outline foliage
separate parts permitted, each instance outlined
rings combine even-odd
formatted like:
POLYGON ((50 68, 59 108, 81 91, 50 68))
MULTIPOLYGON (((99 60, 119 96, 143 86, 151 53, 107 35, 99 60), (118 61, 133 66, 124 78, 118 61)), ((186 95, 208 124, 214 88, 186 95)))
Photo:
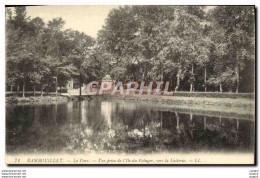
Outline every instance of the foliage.
MULTIPOLYGON (((201 91, 203 86, 209 85, 210 91, 217 91, 220 84, 227 91, 232 91, 236 87, 238 92, 240 79, 243 82, 247 77, 244 73, 251 72, 250 76, 253 77, 253 72, 247 70, 254 60, 254 55, 255 47, 254 40, 255 36, 254 29, 255 24, 254 19, 254 8, 250 6, 220 6, 208 11, 202 6, 125 6, 118 9, 113 9, 108 16, 105 26, 99 33, 98 42, 104 50, 103 53, 107 53, 113 56, 108 63, 112 64, 111 75, 115 80, 169 80, 176 84, 174 85, 176 91, 180 88, 187 91, 189 82, 196 85, 197 91, 201 91)), ((247 90, 244 86, 244 92, 252 91, 249 86, 247 90)))
POLYGON ((46 25, 40 17, 32 19, 26 15, 26 7, 15 7, 14 14, 10 9, 6 9, 6 85, 8 90, 16 86, 19 91, 22 87, 28 90, 35 89, 54 90, 57 86, 64 87, 71 78, 77 78, 80 83, 103 79, 106 74, 110 74, 113 80, 127 81, 132 80, 140 81, 157 80, 166 80, 171 82, 171 89, 176 91, 180 90, 201 91, 219 91, 254 92, 254 75, 255 39, 255 14, 253 6, 219 6, 209 10, 203 6, 125 6, 111 10, 102 29, 99 31, 97 40, 83 33, 69 29, 65 30, 63 28, 65 21, 60 18, 51 19, 46 25))
POLYGON ((56 18, 50 21, 46 25, 40 17, 32 19, 26 16, 26 7, 15 7, 15 14, 13 15, 11 10, 7 8, 6 37, 7 44, 6 46, 7 76, 6 82, 7 88, 16 86, 19 91, 19 85, 23 85, 26 90, 36 89, 40 90, 44 89, 47 91, 55 90, 56 86, 65 87, 69 79, 81 76, 83 81, 95 80, 101 78, 103 74, 100 69, 101 63, 94 55, 94 48, 95 40, 83 33, 69 29, 64 31, 63 28, 65 21, 60 18, 56 18))

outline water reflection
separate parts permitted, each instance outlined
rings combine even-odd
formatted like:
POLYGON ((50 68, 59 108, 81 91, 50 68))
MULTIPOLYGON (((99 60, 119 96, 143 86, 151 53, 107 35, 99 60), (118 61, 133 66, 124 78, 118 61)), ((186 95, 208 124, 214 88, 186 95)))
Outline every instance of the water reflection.
POLYGON ((70 128, 72 127, 72 123, 73 113, 73 102, 71 101, 70 100, 67 104, 67 114, 68 118, 67 116, 68 120, 68 121, 70 128))
POLYGON ((108 128, 111 129, 111 123, 112 125, 111 120, 111 102, 106 101, 102 101, 104 102, 101 102, 101 113, 106 121, 107 123, 108 128))
POLYGON ((11 153, 26 152, 30 153, 47 152, 71 152, 75 153, 84 152, 122 152, 124 153, 180 152, 213 151, 222 152, 226 151, 247 152, 252 152, 254 148, 254 124, 253 119, 249 120, 241 118, 231 118, 219 116, 196 115, 190 110, 183 112, 175 109, 165 110, 155 105, 149 105, 145 103, 141 103, 95 99, 91 101, 71 102, 61 104, 39 105, 15 105, 6 107, 7 113, 6 117, 7 121, 6 138, 7 152, 11 153))
POLYGON ((79 108, 80 117, 80 121, 82 126, 87 125, 87 104, 84 100, 83 102, 79 102, 79 106, 78 110, 79 108))

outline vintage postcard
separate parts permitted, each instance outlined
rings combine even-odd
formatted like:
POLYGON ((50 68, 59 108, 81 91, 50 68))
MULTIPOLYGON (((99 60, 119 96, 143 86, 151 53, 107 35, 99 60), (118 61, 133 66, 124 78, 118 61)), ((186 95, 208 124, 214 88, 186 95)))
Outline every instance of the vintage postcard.
POLYGON ((5 28, 6 54, 6 119, 6 164, 49 164, 62 165, 66 164, 117 165, 127 164, 150 165, 254 165, 256 152, 255 99, 255 17, 255 6, 169 6, 157 5, 85 6, 6 6, 5 28))

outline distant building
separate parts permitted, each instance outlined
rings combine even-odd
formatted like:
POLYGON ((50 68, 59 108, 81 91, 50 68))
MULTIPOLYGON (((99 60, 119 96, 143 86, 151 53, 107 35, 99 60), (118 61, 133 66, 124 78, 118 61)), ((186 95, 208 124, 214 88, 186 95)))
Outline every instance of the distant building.
POLYGON ((66 86, 66 89, 69 90, 74 89, 74 84, 73 86, 74 81, 73 83, 73 78, 69 81, 68 82, 66 86))
POLYGON ((106 75, 102 78, 102 82, 113 82, 113 81, 110 75, 106 74, 108 75, 106 75))
MULTIPOLYGON (((106 82, 111 83, 111 88, 108 90, 103 91, 103 94, 107 94, 111 93, 114 87, 114 83, 110 75, 105 75, 105 77, 103 77, 100 83, 100 86, 102 82, 106 82)), ((104 85, 104 88, 109 87, 106 85, 104 85)))
POLYGON ((81 89, 82 95, 87 95, 86 88, 87 84, 84 83, 83 82, 81 86, 80 85, 80 83, 78 79, 76 78, 71 78, 70 82, 69 80, 66 86, 67 92, 68 93, 71 95, 79 95, 80 93, 80 87, 81 87, 81 89))
MULTIPOLYGON (((67 84, 66 86, 67 92, 68 93, 71 95, 79 95, 80 93, 80 86, 81 88, 82 95, 86 95, 88 94, 86 88, 87 90, 87 87, 88 83, 82 83, 81 87, 78 79, 76 78, 72 78, 67 84)), ((111 89, 107 90, 102 93, 106 94, 111 93, 114 86, 113 80, 112 79, 110 75, 105 75, 99 83, 98 85, 93 84, 90 88, 90 91, 93 92, 98 91, 102 82, 111 82, 111 89)), ((103 87, 107 87, 106 85, 103 87)))

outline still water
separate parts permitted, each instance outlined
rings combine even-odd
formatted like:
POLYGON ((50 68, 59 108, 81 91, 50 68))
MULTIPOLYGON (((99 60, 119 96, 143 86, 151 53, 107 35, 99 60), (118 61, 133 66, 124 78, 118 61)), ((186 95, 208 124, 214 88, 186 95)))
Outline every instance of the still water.
POLYGON ((8 105, 6 108, 6 149, 7 153, 89 153, 93 152, 112 153, 145 153, 176 152, 197 152, 201 151, 212 152, 254 152, 254 119, 243 119, 243 117, 224 117, 219 114, 200 114, 190 111, 185 111, 172 108, 165 108, 159 105, 145 102, 123 101, 119 101, 99 99, 88 101, 47 104, 23 105, 8 105))

